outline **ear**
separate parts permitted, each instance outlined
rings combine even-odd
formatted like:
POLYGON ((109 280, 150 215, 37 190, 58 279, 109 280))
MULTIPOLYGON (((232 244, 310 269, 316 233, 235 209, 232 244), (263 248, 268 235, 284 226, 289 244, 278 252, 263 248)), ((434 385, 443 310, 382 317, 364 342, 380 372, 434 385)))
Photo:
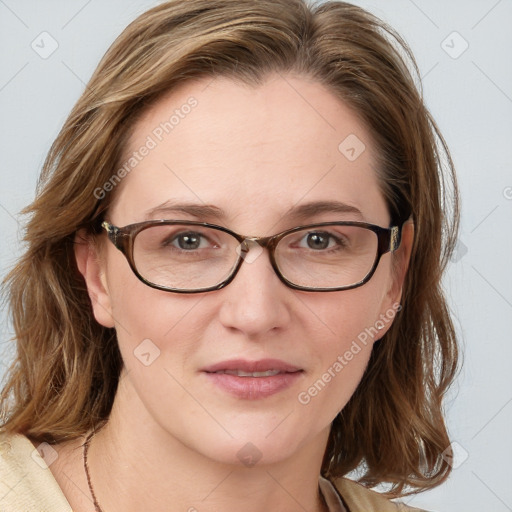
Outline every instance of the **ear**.
POLYGON ((395 251, 394 256, 395 259, 392 264, 393 268, 392 285, 388 292, 388 299, 392 305, 400 303, 402 295, 403 286, 409 265, 414 239, 414 224, 411 218, 403 224, 401 236, 401 241, 399 249, 395 251))
POLYGON ((403 286, 409 265, 414 239, 414 225, 412 220, 408 220, 402 227, 402 231, 400 247, 393 254, 391 282, 382 302, 383 311, 380 316, 380 320, 376 322, 379 330, 379 339, 388 331, 397 312, 401 310, 400 300, 401 301, 403 286))
POLYGON ((75 256, 78 268, 84 278, 92 305, 94 315, 97 322, 105 327, 110 328, 114 328, 114 322, 112 314, 112 307, 104 270, 104 264, 101 259, 99 252, 99 248, 90 234, 83 230, 79 230, 75 236, 74 245, 75 256))

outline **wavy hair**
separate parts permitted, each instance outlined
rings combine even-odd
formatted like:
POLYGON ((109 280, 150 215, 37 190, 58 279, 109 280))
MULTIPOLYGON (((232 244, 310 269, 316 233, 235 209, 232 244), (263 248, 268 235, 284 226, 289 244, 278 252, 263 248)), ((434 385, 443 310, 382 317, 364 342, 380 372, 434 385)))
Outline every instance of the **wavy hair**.
POLYGON ((75 233, 84 227, 91 231, 111 205, 113 192, 100 199, 95 191, 109 180, 119 167, 134 124, 151 105, 182 83, 199 78, 225 76, 257 87, 272 73, 292 73, 315 80, 353 108, 374 138, 379 159, 378 177, 393 223, 413 219, 415 238, 402 296, 402 309, 383 338, 375 344, 368 367, 354 395, 333 422, 321 473, 332 480, 358 469, 360 482, 368 486, 388 482, 393 496, 424 490, 442 483, 452 469, 441 454, 450 444, 442 412, 442 400, 457 371, 457 341, 440 280, 454 246, 458 225, 458 196, 454 168, 446 145, 423 101, 417 67, 408 45, 386 24, 361 8, 337 0, 316 4, 303 0, 172 0, 154 7, 134 20, 120 35, 105 54, 50 149, 43 166, 35 201, 23 211, 28 217, 24 235, 26 250, 3 284, 15 333, 16 354, 0 396, 0 430, 19 433, 38 441, 57 442, 77 438, 108 418, 117 388, 122 362, 114 331, 96 323, 83 278, 77 270, 73 248, 75 233))

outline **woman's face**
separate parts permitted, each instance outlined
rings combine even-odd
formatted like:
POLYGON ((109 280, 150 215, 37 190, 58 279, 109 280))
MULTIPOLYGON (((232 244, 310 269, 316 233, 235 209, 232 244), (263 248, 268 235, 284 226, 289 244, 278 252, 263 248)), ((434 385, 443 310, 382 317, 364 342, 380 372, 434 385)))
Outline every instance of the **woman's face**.
MULTIPOLYGON (((99 279, 94 279, 95 259, 91 258, 86 275, 97 321, 107 326, 115 326, 124 363, 124 384, 119 389, 127 422, 164 434, 202 455, 228 463, 246 463, 250 459, 269 463, 285 459, 303 449, 323 450, 332 420, 348 401, 362 377, 375 339, 381 337, 391 323, 400 291, 391 269, 391 254, 384 255, 369 283, 351 290, 324 293, 292 290, 282 283, 271 268, 267 251, 252 251, 232 283, 218 291, 186 295, 155 290, 137 279, 122 253, 106 240, 101 246, 99 279), (223 370, 280 370, 274 376, 240 376, 216 373, 223 370)), ((175 219, 211 222, 248 236, 268 236, 299 225, 328 221, 361 220, 388 228, 390 219, 376 176, 374 147, 368 132, 352 111, 321 85, 303 78, 275 75, 255 89, 220 77, 186 84, 154 105, 136 125, 124 160, 132 158, 129 171, 114 191, 116 198, 106 220, 119 227, 151 219, 175 219)))

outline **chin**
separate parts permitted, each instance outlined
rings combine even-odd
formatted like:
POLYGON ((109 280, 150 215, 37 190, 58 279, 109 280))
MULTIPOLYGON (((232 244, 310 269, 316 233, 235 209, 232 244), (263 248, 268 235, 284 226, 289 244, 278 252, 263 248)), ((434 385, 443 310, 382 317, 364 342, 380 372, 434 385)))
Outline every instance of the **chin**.
POLYGON ((244 440, 231 440, 230 442, 217 445, 213 451, 209 454, 209 458, 224 464, 241 468, 252 468, 256 466, 266 466, 278 464, 293 456, 297 448, 294 442, 284 445, 280 443, 270 442, 264 439, 250 439, 248 435, 244 440))
POLYGON ((195 434, 188 431, 189 441, 188 446, 196 452, 218 463, 234 466, 250 468, 257 466, 278 464, 296 455, 303 450, 314 449, 322 451, 325 449, 325 443, 322 436, 305 431, 304 426, 292 421, 287 425, 286 415, 280 418, 281 424, 275 421, 267 422, 262 418, 253 417, 252 425, 231 423, 228 429, 229 434, 219 427, 211 430, 206 437, 204 431, 196 432, 193 440, 190 436, 195 434))

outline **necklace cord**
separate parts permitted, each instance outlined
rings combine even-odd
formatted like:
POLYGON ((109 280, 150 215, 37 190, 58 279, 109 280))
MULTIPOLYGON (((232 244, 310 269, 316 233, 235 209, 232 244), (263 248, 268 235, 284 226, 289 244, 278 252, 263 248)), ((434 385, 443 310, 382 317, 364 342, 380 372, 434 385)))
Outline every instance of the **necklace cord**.
POLYGON ((90 442, 95 433, 94 431, 87 437, 83 447, 83 454, 84 468, 91 496, 92 496, 95 509, 95 512, 103 512, 96 498, 92 484, 87 461, 87 458, 90 442))

